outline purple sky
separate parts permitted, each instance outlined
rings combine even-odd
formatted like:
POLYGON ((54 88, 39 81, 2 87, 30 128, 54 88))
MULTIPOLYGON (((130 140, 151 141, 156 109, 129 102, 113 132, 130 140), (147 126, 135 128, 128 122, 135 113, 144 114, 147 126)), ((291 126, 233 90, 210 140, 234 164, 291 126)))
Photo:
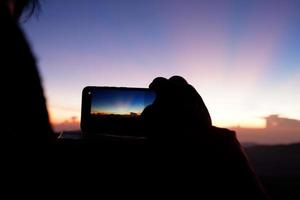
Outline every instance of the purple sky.
POLYGON ((249 1, 231 0, 189 0, 185 1, 145 0, 80 0, 43 0, 42 11, 38 19, 33 18, 23 25, 39 62, 39 66, 43 79, 52 121, 58 123, 75 116, 80 117, 81 91, 87 85, 147 87, 154 77, 162 76, 182 75, 199 91, 208 107, 215 125, 224 126, 245 126, 260 127, 264 125, 264 120, 259 117, 275 113, 292 118, 300 119, 299 91, 300 79, 300 0, 253 0, 249 1))

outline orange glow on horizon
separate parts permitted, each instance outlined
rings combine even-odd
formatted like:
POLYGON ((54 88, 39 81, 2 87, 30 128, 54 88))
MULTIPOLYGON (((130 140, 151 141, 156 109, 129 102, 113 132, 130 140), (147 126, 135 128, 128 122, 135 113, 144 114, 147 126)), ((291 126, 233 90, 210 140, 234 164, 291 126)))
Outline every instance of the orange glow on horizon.
POLYGON ((76 111, 75 109, 73 110, 69 110, 58 108, 54 106, 48 106, 48 111, 50 122, 53 126, 63 123, 67 121, 70 121, 72 118, 77 120, 78 122, 80 119, 80 110, 76 111))
MULTIPOLYGON (((264 119, 258 117, 253 119, 250 118, 246 119, 246 118, 238 120, 234 119, 236 117, 230 118, 230 116, 222 118, 217 118, 216 116, 214 120, 214 115, 212 115, 213 126, 214 125, 220 127, 225 127, 230 128, 234 127, 255 128, 265 128, 265 123, 264 119)), ((77 110, 79 111, 71 110, 67 110, 59 108, 52 106, 48 106, 48 110, 49 114, 50 122, 54 127, 61 124, 68 123, 75 123, 79 124, 80 122, 80 109, 77 110)), ((117 114, 115 113, 104 113, 107 114, 117 114)), ((123 113, 126 114, 130 115, 130 113, 123 113)), ((138 115, 141 113, 137 113, 138 115)), ((116 113, 119 114, 121 113, 116 113)))

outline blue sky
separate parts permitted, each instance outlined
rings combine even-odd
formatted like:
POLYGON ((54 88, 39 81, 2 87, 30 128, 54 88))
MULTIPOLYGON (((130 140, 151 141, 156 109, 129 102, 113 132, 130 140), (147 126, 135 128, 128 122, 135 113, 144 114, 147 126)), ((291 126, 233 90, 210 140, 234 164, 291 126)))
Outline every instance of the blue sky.
POLYGON ((147 92, 143 90, 136 90, 132 89, 128 90, 122 89, 114 89, 104 88, 102 89, 95 89, 91 91, 91 113, 95 113, 118 114, 127 114, 134 113, 141 114, 145 107, 151 104, 154 100, 155 95, 151 92, 147 92))

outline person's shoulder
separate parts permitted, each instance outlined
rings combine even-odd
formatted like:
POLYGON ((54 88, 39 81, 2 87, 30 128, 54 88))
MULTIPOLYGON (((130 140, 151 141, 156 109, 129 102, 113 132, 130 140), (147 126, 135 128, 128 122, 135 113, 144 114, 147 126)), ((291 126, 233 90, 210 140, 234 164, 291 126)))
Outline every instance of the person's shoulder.
POLYGON ((211 129, 211 135, 210 139, 212 140, 212 144, 213 144, 219 147, 219 149, 222 149, 223 153, 228 155, 233 154, 231 155, 238 153, 238 154, 242 151, 242 147, 236 135, 236 133, 235 131, 224 128, 214 127, 214 125, 211 129))
POLYGON ((225 128, 223 128, 212 126, 211 130, 216 133, 221 135, 225 137, 236 137, 236 135, 235 131, 225 128))
POLYGON ((213 133, 214 137, 218 138, 222 140, 231 141, 235 141, 237 140, 236 133, 235 131, 229 129, 216 127, 214 126, 211 127, 211 132, 213 133))

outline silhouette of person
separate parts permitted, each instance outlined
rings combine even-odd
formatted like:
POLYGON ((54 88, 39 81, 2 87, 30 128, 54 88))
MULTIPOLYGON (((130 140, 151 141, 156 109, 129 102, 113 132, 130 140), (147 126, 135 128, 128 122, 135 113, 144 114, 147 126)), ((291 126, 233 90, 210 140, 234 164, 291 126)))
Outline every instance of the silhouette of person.
MULTIPOLYGON (((267 198, 242 148, 236 138, 234 132, 212 126, 210 115, 201 97, 192 86, 187 83, 182 77, 175 76, 168 80, 164 78, 156 78, 149 87, 157 92, 157 98, 153 104, 145 109, 142 115, 149 139, 150 153, 148 163, 151 162, 152 171, 158 172, 146 180, 160 180, 153 182, 158 186, 162 186, 167 193, 169 191, 164 186, 165 182, 172 188, 170 192, 175 193, 181 190, 188 182, 189 190, 207 192, 213 189, 209 196, 217 195, 242 199, 263 199, 267 198)), ((0 47, 2 78, 1 77, 2 93, 1 101, 2 109, 2 135, 6 142, 29 145, 36 144, 40 145, 53 140, 53 134, 48 115, 44 93, 34 57, 23 33, 18 24, 18 20, 26 7, 31 15, 38 5, 38 0, 0 0, 0 47)))
POLYGON ((2 137, 8 142, 29 144, 40 144, 51 141, 54 136, 49 121, 45 98, 36 64, 36 60, 32 53, 29 45, 22 31, 19 26, 18 22, 24 10, 28 11, 28 17, 30 17, 39 5, 37 0, 0 0, 0 23, 1 29, 0 34, 1 76, 2 74, 1 83, 2 88, 1 103, 2 107, 1 111, 2 115, 2 137))
POLYGON ((144 122, 149 140, 149 145, 153 152, 157 152, 154 157, 154 163, 158 163, 157 170, 161 176, 156 178, 161 182, 173 185, 173 191, 180 191, 187 186, 189 193, 208 194, 211 199, 217 198, 232 199, 267 199, 269 198, 265 192, 253 169, 236 137, 234 132, 229 130, 212 126, 211 118, 207 109, 201 97, 194 88, 183 78, 179 76, 174 76, 169 79, 159 77, 154 79, 149 88, 155 91, 157 96, 153 104, 145 108, 142 114, 142 118, 144 122), (161 181, 162 177, 166 177, 165 182, 161 181))

